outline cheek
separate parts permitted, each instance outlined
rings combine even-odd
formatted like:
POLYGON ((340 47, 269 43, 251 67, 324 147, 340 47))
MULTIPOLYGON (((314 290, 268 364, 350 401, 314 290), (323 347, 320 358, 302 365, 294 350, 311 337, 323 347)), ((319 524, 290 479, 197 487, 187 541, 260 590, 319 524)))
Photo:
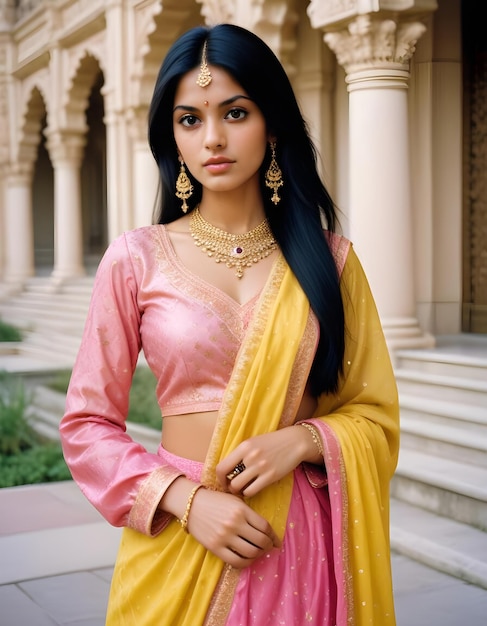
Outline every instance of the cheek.
POLYGON ((191 156, 195 154, 195 150, 191 143, 190 138, 187 133, 179 132, 175 128, 174 137, 175 141, 179 154, 181 154, 185 162, 189 163, 191 160, 191 156))

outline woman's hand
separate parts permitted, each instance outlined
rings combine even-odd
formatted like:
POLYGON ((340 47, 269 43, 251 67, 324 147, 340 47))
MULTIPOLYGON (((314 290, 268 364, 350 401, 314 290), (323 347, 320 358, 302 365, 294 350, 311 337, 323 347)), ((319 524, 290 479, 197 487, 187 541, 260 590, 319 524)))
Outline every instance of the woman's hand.
POLYGON ((216 469, 218 479, 222 485, 232 493, 250 497, 255 495, 265 488, 292 472, 302 462, 322 463, 322 458, 309 432, 303 427, 290 426, 273 432, 251 438, 241 443, 224 459, 219 463, 216 469), (245 469, 230 480, 226 477, 242 462, 245 469))
POLYGON ((241 498, 231 494, 213 491, 202 488, 197 491, 194 497, 188 521, 187 529, 199 543, 225 562, 236 568, 241 569, 250 566, 255 560, 276 547, 280 547, 281 542, 267 521, 248 506, 241 498))
MULTIPOLYGON (((199 543, 225 562, 239 569, 249 566, 255 560, 275 547, 279 547, 281 542, 267 520, 254 511, 239 497, 232 494, 208 490, 200 487, 194 495, 187 520, 187 529, 199 543)), ((182 476, 176 479, 166 491, 159 506, 163 510, 169 512, 181 520, 187 507, 188 498, 196 484, 182 476)))

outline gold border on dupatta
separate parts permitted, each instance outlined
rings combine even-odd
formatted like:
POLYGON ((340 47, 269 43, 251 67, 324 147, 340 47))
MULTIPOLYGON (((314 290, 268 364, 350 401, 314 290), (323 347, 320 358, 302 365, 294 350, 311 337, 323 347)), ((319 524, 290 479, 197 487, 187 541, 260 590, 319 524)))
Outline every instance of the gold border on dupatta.
MULTIPOLYGON (((269 311, 279 291, 287 266, 287 264, 281 254, 276 261, 258 303, 236 360, 236 368, 233 373, 224 395, 211 445, 208 451, 201 479, 203 483, 212 489, 218 490, 222 489, 216 479, 215 468, 219 460, 218 452, 224 424, 232 417, 232 410, 235 394, 240 387, 241 383, 242 372, 260 340, 266 324, 269 311)), ((228 616, 239 579, 240 571, 226 564, 224 568, 207 613, 204 626, 223 626, 228 616)))

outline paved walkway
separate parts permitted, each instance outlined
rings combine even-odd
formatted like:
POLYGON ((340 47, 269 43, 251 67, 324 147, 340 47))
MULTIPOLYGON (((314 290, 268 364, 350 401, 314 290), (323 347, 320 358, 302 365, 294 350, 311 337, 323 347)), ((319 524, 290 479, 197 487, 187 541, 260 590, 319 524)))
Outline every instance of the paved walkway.
MULTIPOLYGON (((0 490, 0 626, 103 626, 112 569, 121 531, 109 526, 84 498, 73 481, 66 482, 20 487, 0 490)), ((487 591, 436 571, 400 555, 393 555, 393 568, 398 626, 485 626, 487 622, 487 591)))

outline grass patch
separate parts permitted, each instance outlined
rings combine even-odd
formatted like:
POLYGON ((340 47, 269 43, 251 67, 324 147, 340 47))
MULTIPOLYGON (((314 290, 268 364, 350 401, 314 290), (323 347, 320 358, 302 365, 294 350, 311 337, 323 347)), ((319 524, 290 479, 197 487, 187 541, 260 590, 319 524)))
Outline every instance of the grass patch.
POLYGON ((19 329, 18 329, 12 325, 5 322, 0 319, 0 342, 18 342, 22 341, 22 335, 19 329))

